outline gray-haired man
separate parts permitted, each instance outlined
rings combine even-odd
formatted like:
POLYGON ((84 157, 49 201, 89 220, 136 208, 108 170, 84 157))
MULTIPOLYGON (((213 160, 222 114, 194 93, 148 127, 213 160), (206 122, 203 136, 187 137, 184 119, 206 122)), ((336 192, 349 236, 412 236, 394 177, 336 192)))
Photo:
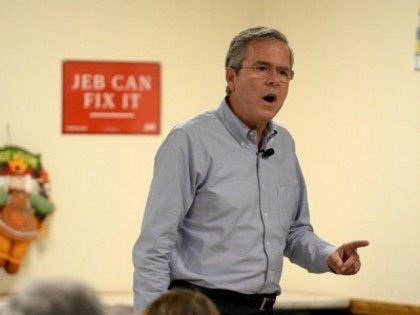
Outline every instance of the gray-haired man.
POLYGON ((356 248, 369 245, 367 241, 355 241, 337 248, 318 237, 310 224, 306 187, 295 153, 294 142, 287 130, 271 121, 284 104, 293 75, 293 53, 285 36, 277 30, 264 27, 256 27, 241 32, 232 40, 226 59, 227 95, 218 108, 200 115, 174 127, 156 154, 154 175, 144 217, 141 235, 134 248, 133 259, 135 267, 134 280, 134 300, 136 310, 141 310, 152 300, 171 287, 184 287, 203 292, 215 302, 222 314, 271 314, 275 298, 280 292, 279 284, 284 256, 311 272, 317 273, 333 271, 339 274, 351 275, 359 271, 360 263, 356 248))

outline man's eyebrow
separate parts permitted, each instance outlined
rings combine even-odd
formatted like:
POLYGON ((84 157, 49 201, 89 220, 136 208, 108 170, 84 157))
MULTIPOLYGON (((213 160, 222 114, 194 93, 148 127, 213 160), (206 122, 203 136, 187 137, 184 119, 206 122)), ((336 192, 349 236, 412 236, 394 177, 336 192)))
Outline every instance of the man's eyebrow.
MULTIPOLYGON (((254 62, 254 65, 261 65, 268 66, 272 67, 273 65, 269 62, 262 60, 258 60, 254 62)), ((276 67, 277 69, 284 70, 292 70, 287 66, 281 66, 283 65, 276 67)))
POLYGON ((261 60, 258 60, 254 62, 254 65, 262 65, 271 66, 273 65, 269 62, 261 60))

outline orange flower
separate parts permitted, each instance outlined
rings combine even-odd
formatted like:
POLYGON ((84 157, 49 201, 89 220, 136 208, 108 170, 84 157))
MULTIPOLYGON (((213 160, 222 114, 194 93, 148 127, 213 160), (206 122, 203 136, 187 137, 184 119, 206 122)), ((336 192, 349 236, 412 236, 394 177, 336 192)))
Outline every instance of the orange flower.
POLYGON ((12 174, 21 175, 25 174, 28 168, 28 166, 25 162, 23 158, 20 154, 16 154, 13 160, 8 161, 8 165, 10 170, 12 174))

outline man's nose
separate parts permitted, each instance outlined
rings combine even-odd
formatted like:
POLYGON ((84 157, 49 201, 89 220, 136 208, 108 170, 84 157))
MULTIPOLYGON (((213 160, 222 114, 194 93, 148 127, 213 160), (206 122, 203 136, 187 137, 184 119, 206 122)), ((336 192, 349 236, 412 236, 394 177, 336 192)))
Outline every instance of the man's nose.
POLYGON ((278 71, 272 71, 267 78, 267 83, 270 85, 280 85, 281 80, 280 79, 280 75, 276 72, 278 71))

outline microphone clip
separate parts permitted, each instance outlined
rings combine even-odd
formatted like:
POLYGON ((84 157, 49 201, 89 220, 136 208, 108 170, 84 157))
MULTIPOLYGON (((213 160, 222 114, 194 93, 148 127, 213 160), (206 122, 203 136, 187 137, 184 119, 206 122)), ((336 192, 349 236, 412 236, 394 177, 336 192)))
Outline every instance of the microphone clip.
POLYGON ((262 153, 261 156, 263 158, 268 158, 273 155, 274 155, 275 152, 273 148, 270 148, 265 150, 260 150, 256 153, 262 153))

